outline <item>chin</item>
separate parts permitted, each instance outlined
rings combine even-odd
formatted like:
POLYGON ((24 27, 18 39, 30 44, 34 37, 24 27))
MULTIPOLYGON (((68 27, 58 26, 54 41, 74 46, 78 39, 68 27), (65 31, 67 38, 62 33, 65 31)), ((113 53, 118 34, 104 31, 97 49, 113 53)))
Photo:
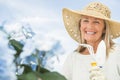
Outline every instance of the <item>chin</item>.
POLYGON ((88 42, 95 42, 95 40, 93 39, 85 39, 87 43, 88 42))

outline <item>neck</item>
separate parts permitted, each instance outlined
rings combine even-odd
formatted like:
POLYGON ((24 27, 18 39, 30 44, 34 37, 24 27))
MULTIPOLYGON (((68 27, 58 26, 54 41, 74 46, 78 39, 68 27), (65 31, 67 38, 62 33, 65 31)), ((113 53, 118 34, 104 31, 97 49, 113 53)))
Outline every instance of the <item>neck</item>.
POLYGON ((93 48, 95 54, 97 50, 97 48, 101 40, 94 42, 87 42, 87 44, 91 45, 93 48))
MULTIPOLYGON (((94 42, 87 42, 87 44, 91 45, 93 47, 94 53, 96 53, 98 45, 99 44, 101 40, 94 42)), ((82 54, 87 55, 89 55, 89 52, 87 48, 85 48, 83 52, 82 50, 82 54)))

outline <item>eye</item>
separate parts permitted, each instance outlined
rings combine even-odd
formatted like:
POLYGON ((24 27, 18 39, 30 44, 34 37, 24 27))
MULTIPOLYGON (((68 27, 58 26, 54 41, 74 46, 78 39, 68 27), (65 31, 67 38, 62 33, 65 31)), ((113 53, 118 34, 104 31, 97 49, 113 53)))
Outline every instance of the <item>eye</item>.
POLYGON ((83 20, 83 22, 90 22, 87 20, 83 20))
POLYGON ((98 21, 93 21, 95 22, 93 23, 100 24, 100 22, 98 21))

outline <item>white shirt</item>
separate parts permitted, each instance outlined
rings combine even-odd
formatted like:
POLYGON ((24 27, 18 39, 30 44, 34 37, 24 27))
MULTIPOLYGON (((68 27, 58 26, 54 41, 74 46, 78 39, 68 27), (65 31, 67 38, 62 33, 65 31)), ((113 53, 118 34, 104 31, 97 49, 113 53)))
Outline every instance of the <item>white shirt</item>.
MULTIPOLYGON (((92 59, 91 55, 83 55, 77 52, 74 52, 70 54, 67 58, 64 64, 63 69, 61 73, 62 74, 68 79, 66 80, 89 80, 89 71, 91 68, 91 62, 93 61, 93 57, 92 59)), ((114 47, 110 52, 110 53, 109 57, 105 63, 104 68, 103 66, 104 70, 105 76, 107 79, 108 80, 120 80, 120 61, 119 63, 120 59, 120 46, 116 45, 114 47)))

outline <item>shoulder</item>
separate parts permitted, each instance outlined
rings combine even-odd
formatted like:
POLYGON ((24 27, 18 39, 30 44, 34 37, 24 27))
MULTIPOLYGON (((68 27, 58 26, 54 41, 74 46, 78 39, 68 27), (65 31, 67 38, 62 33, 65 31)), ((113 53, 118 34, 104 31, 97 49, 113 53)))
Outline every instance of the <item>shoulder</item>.
POLYGON ((75 51, 67 55, 67 59, 72 59, 76 57, 78 55, 76 54, 80 54, 79 53, 75 51))
POLYGON ((74 51, 74 52, 68 54, 66 57, 65 61, 67 62, 71 62, 72 63, 73 62, 74 64, 74 62, 84 58, 85 57, 78 52, 74 51))
MULTIPOLYGON (((120 44, 115 44, 113 47, 113 53, 111 57, 113 57, 111 60, 111 61, 113 65, 111 66, 115 65, 113 66, 116 66, 117 70, 119 70, 120 72, 120 61, 119 63, 120 59, 120 44)), ((110 62, 110 64, 111 64, 111 63, 110 62)))
POLYGON ((114 44, 111 49, 110 52, 109 57, 113 60, 118 60, 119 59, 120 61, 120 44, 114 44))
POLYGON ((115 44, 114 47, 114 53, 116 53, 116 58, 119 58, 120 60, 120 44, 115 44))

